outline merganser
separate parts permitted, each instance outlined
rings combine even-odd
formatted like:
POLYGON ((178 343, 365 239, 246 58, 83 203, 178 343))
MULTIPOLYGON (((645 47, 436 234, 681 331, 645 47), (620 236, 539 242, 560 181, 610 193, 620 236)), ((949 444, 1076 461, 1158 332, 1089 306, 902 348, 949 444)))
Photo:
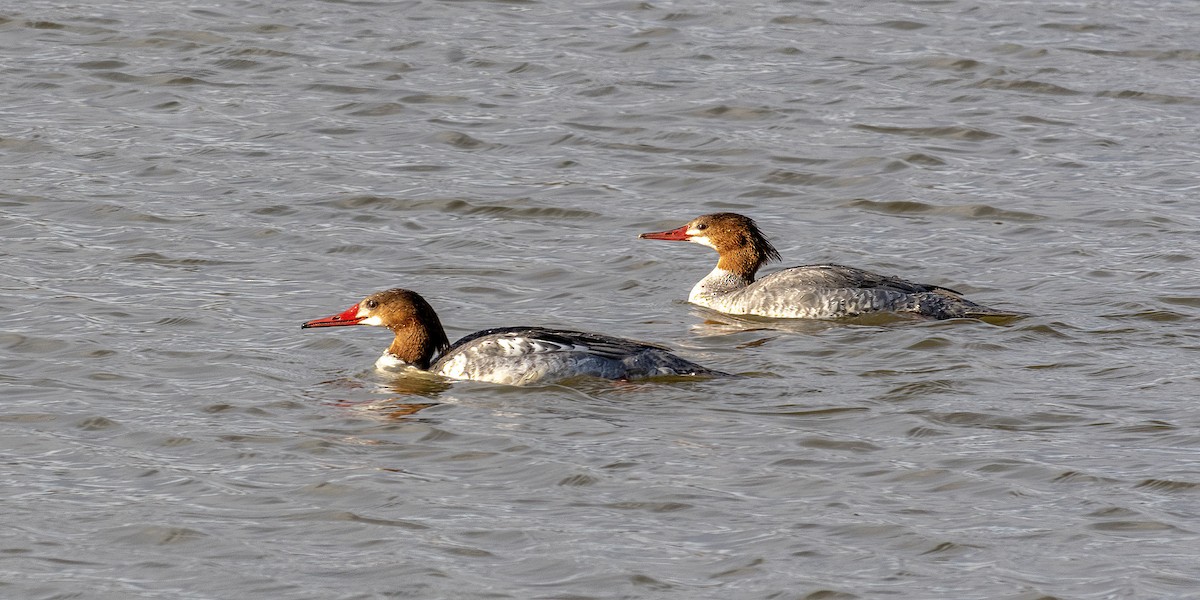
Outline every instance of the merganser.
POLYGON ((504 327, 478 331, 450 344, 438 317, 428 302, 416 292, 395 288, 372 294, 342 313, 302 323, 302 328, 360 325, 383 326, 395 332, 393 342, 376 363, 376 367, 383 370, 414 368, 453 379, 481 381, 512 385, 544 384, 571 377, 586 376, 622 380, 659 376, 723 376, 728 374, 706 368, 674 355, 666 347, 600 334, 533 327, 504 327))
POLYGON ((980 305, 963 298, 961 293, 936 285, 915 283, 893 276, 887 276, 852 267, 833 264, 798 266, 772 273, 756 281, 755 276, 760 267, 771 260, 780 260, 780 255, 750 217, 727 212, 703 215, 676 229, 642 234, 638 238, 699 243, 717 250, 720 256, 716 268, 691 289, 689 302, 725 313, 780 318, 833 319, 876 313, 914 314, 935 319, 970 317, 1010 317, 1016 314, 980 305))

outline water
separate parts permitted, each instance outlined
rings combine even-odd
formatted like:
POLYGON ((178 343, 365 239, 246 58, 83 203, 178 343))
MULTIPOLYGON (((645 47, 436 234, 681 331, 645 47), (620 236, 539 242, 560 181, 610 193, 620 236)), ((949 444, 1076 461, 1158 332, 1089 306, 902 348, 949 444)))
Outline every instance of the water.
POLYGON ((16 598, 1074 598, 1194 598, 1200 585, 1198 381, 1200 85, 1199 7, 1184 0, 1145 2, 359 2, 66 3, 34 0, 0 12, 0 151, 3 161, 0 281, 4 528, 0 596, 16 598), (686 357, 749 377, 730 381, 624 384, 597 382, 529 389, 387 380, 369 369, 388 337, 374 329, 300 331, 300 322, 343 310, 367 293, 393 285, 419 290, 438 310, 452 338, 489 326, 535 324, 602 331, 670 344, 686 357), (1018 323, 770 323, 722 318, 681 301, 716 258, 702 247, 635 239, 717 209, 754 215, 791 265, 832 260, 952 287, 982 303, 1032 314, 1018 323))

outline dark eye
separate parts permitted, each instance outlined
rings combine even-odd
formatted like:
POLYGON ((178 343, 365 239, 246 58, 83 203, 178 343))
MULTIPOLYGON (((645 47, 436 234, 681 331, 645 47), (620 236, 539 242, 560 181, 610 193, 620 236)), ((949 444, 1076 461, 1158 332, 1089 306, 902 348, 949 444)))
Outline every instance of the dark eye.
POLYGON ((378 303, 377 301, 372 299, 373 300, 367 300, 365 304, 368 309, 374 309, 378 307, 378 303))
POLYGON ((707 224, 703 223, 696 225, 696 230, 703 230, 707 228, 707 224))

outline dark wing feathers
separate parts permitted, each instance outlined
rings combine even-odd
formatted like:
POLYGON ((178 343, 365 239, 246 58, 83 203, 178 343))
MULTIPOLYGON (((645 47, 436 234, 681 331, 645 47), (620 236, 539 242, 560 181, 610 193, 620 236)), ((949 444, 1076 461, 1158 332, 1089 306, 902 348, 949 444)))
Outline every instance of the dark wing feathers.
POLYGON ((555 330, 537 327, 502 327, 482 330, 468 335, 454 343, 442 356, 448 355, 470 343, 485 337, 510 338, 522 338, 540 345, 544 351, 580 351, 583 345, 590 353, 617 360, 647 350, 669 351, 670 349, 663 346, 600 334, 565 330, 555 330))
POLYGON ((854 267, 832 264, 791 267, 772 273, 761 280, 772 278, 789 281, 797 287, 842 288, 884 288, 906 293, 932 292, 962 296, 959 292, 939 286, 912 282, 898 277, 879 274, 854 267))

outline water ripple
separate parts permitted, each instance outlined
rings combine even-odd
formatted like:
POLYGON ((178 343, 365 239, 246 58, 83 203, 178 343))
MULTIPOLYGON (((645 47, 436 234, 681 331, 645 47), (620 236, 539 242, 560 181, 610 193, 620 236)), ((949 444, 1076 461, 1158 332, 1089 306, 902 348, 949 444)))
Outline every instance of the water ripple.
POLYGON ((1185 2, 968 6, 950 2, 761 4, 606 2, 566 7, 534 2, 298 2, 266 6, 16 5, 0 17, 7 186, 0 197, 3 244, 0 425, 9 450, 5 592, 12 597, 583 597, 996 598, 1020 589, 1032 597, 1186 597, 1198 587, 1194 538, 1196 349, 1200 348, 1194 201, 1197 173, 1195 8, 1185 2), (390 333, 361 327, 313 337, 296 326, 392 284, 416 288, 432 300, 454 337, 485 327, 522 323, 595 330, 666 343, 695 360, 746 375, 731 381, 574 382, 532 390, 383 376, 370 368, 390 333), (723 209, 754 215, 791 264, 835 261, 937 283, 1029 313, 1008 323, 932 322, 884 317, 836 322, 783 322, 715 314, 683 301, 716 258, 699 245, 645 243, 636 234, 723 209))

